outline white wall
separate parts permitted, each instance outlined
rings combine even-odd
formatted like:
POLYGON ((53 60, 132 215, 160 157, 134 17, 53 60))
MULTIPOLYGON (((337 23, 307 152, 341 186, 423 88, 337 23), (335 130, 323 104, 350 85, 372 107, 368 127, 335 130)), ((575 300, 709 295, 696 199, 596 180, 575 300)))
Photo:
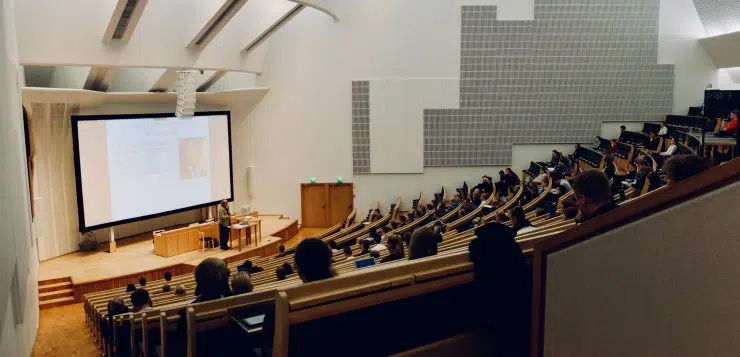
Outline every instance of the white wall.
MULTIPOLYGON (((359 0, 331 2, 332 9, 340 19, 338 23, 307 9, 270 39, 262 75, 257 80, 272 89, 248 118, 249 164, 253 165, 254 206, 261 210, 282 211, 294 217, 300 216, 300 199, 299 184, 314 176, 321 181, 332 181, 338 175, 356 183, 356 207, 361 210, 367 209, 374 199, 382 199, 385 207, 398 194, 413 198, 421 189, 430 194, 441 184, 456 188, 464 178, 476 182, 482 173, 497 174, 499 167, 424 169, 424 174, 387 174, 353 175, 351 145, 351 79, 369 79, 458 78, 460 67, 460 6, 464 4, 499 4, 499 18, 509 20, 531 20, 533 16, 533 1, 461 0, 435 1, 433 5, 423 0, 359 0)), ((661 4, 659 62, 676 64, 674 110, 684 113, 688 106, 702 103, 704 86, 716 80, 716 69, 696 39, 701 36, 703 28, 690 0, 663 0, 661 4)), ((551 149, 516 145, 512 166, 518 169, 528 167, 529 161, 549 159, 551 149)), ((572 151, 572 145, 562 147, 566 153, 572 151)))
POLYGON ((732 68, 728 69, 718 69, 718 83, 715 89, 728 90, 740 90, 740 68, 732 68))
POLYGON ((24 135, 19 85, 22 80, 21 68, 18 64, 17 44, 13 14, 14 0, 1 0, 0 5, 0 167, 4 168, 3 178, 0 182, 0 212, 3 217, 3 223, 0 227, 0 303, 0 356, 29 356, 34 344, 38 327, 38 262, 32 236, 27 172, 25 156, 24 135), (11 297, 12 276, 16 266, 20 300, 13 301, 11 297), (22 312, 23 321, 19 324, 15 324, 13 304, 22 312))
POLYGON ((705 88, 711 83, 715 88, 718 82, 717 69, 711 58, 697 40, 704 37, 705 31, 692 0, 661 0, 658 63, 675 65, 674 97, 673 106, 674 114, 685 114, 690 106, 697 106, 703 103, 705 88))
POLYGON ((544 357, 615 356, 729 356, 740 349, 737 333, 740 329, 740 307, 737 303, 740 294, 738 262, 740 254, 736 220, 737 198, 740 194, 740 182, 676 206, 548 256, 547 267, 544 344, 544 357), (708 217, 725 217, 729 219, 712 219, 708 217))

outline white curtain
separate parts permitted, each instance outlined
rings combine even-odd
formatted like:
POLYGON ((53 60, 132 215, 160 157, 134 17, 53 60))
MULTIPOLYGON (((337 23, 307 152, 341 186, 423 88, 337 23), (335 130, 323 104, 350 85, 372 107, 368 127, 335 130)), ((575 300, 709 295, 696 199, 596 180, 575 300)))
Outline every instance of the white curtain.
POLYGON ((33 177, 35 210, 34 229, 38 241, 39 259, 42 261, 78 250, 79 237, 77 208, 71 121, 70 116, 79 111, 79 105, 67 103, 32 103, 29 124, 32 129, 32 140, 35 148, 33 177))

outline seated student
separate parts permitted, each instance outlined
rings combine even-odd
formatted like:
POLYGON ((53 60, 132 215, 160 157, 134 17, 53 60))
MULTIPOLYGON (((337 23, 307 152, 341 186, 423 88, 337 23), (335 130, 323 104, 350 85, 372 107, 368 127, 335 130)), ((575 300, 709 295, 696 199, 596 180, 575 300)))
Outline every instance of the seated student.
POLYGON ((678 148, 675 138, 669 137, 667 140, 668 146, 666 150, 656 155, 652 155, 656 162, 657 162, 658 166, 662 166, 666 159, 672 156, 677 152, 678 148))
POLYGON ((707 170, 709 166, 706 160, 696 155, 678 155, 667 160, 663 168, 668 178, 668 185, 674 184, 685 180, 707 170))
POLYGON ((408 231, 403 233, 403 237, 402 238, 404 243, 406 247, 409 247, 410 245, 412 234, 412 232, 408 231))
POLYGON ((651 131, 652 132, 649 132, 643 144, 646 150, 650 151, 654 151, 658 150, 658 146, 660 142, 660 140, 655 133, 651 131))
POLYGON ((620 127, 620 133, 618 139, 618 141, 623 142, 627 141, 625 139, 626 126, 622 125, 620 127))
POLYGON ((139 284, 141 287, 145 287, 147 282, 146 278, 143 276, 139 278, 139 284))
POLYGON ((560 161, 562 157, 562 153, 556 150, 552 150, 552 153, 551 160, 548 165, 549 167, 553 167, 560 161))
POLYGON ((403 226, 407 224, 407 220, 406 216, 402 215, 398 219, 400 227, 401 226, 403 226))
POLYGON ((126 288, 126 293, 130 293, 136 290, 136 286, 133 284, 128 284, 126 288))
POLYGON ((510 212, 511 219, 512 223, 511 228, 518 234, 525 233, 534 230, 534 228, 529 220, 527 220, 523 209, 519 206, 513 208, 510 212))
POLYGON ((373 210, 370 216, 369 222, 374 222, 382 218, 382 215, 379 209, 377 209, 377 208, 373 210))
POLYGON ((491 223, 476 228, 475 237, 469 244, 470 259, 474 265, 474 299, 468 303, 475 303, 480 313, 479 317, 485 329, 480 332, 492 340, 494 348, 491 355, 500 356, 529 356, 529 339, 531 332, 531 274, 521 249, 515 240, 516 232, 502 224, 491 223))
MULTIPOLYGON (((114 342, 113 340, 114 330, 113 318, 117 315, 125 314, 130 312, 129 308, 126 305, 122 298, 118 297, 110 300, 107 305, 107 311, 108 313, 106 317, 102 322, 102 327, 101 331, 104 337, 107 337, 103 340, 109 345, 112 351, 114 342)), ((129 342, 128 338, 128 334, 119 334, 120 337, 126 341, 118 341, 119 346, 125 346, 129 342)))
POLYGON ((332 251, 332 253, 337 253, 339 251, 338 248, 338 247, 335 241, 332 241, 328 242, 328 245, 332 251))
POLYGON ((455 208, 459 205, 461 204, 462 198, 460 194, 456 192, 453 198, 450 203, 449 210, 451 210, 455 208))
POLYGON ((536 185, 542 185, 546 177, 547 179, 547 169, 545 168, 541 168, 540 171, 539 175, 533 179, 532 183, 536 185))
POLYGON ((495 188, 497 192, 503 192, 508 191, 509 188, 508 183, 506 179, 505 172, 503 171, 499 171, 499 181, 495 183, 495 188))
POLYGON ((326 279, 333 277, 335 273, 331 267, 332 261, 332 253, 328 246, 321 240, 314 238, 308 238, 297 245, 295 253, 295 264, 298 275, 304 283, 326 279))
POLYGON ((387 250, 387 248, 382 242, 382 241, 380 237, 376 237, 374 241, 374 245, 371 247, 370 252, 376 251, 379 252, 386 250, 387 250))
POLYGON ((196 284, 195 293, 197 297, 193 302, 194 303, 216 300, 230 295, 229 280, 230 273, 226 264, 222 259, 215 257, 210 257, 205 259, 197 266, 193 272, 196 284))
POLYGON ((666 137, 668 134, 668 129, 665 121, 661 121, 660 126, 660 128, 657 134, 658 136, 662 137, 666 137))
POLYGON ((186 295, 187 292, 185 286, 181 284, 178 284, 175 288, 174 294, 177 296, 182 296, 186 295))
POLYGON ((635 188, 639 194, 644 186, 647 179, 648 174, 652 171, 649 161, 645 158, 639 158, 636 162, 637 169, 634 182, 628 185, 629 186, 635 188))
POLYGON ((513 187, 519 185, 521 182, 520 178, 515 174, 511 168, 506 168, 505 171, 505 176, 509 187, 513 187))
POLYGON ((489 199, 489 193, 485 192, 487 193, 483 193, 480 198, 480 203, 475 207, 480 207, 486 204, 486 203, 489 199))
POLYGON ((362 249, 361 250, 357 255, 358 256, 364 255, 370 252, 371 242, 367 240, 363 239, 360 244, 362 249))
POLYGON ((278 281, 285 280, 288 274, 282 266, 280 266, 276 268, 276 276, 278 281))
POLYGON ((350 260, 354 259, 353 253, 351 247, 349 246, 345 246, 343 250, 343 253, 345 257, 345 260, 350 260))
POLYGON ((389 253, 388 255, 380 260, 380 263, 383 263, 396 260, 403 259, 404 257, 404 247, 402 239, 397 235, 392 235, 388 237, 387 241, 389 253))
POLYGON ((736 134, 738 130, 738 124, 737 124, 739 112, 738 110, 733 110, 730 114, 731 121, 730 122, 723 130, 718 130, 715 132, 717 136, 731 136, 736 134))
POLYGON ((242 271, 237 273, 231 281, 231 287, 232 295, 237 295, 252 292, 253 286, 250 276, 247 272, 242 271))
POLYGON ((285 246, 281 244, 280 243, 278 250, 279 248, 279 252, 276 256, 276 258, 278 258, 283 257, 287 255, 285 246))
POLYGON ((471 202, 474 207, 476 207, 480 206, 483 201, 482 200, 481 195, 481 191, 478 189, 474 189, 471 196, 471 202))
POLYGON ((609 148, 606 150, 606 154, 615 154, 617 150, 617 140, 615 139, 611 139, 609 148))
POLYGON ((293 274, 294 272, 294 270, 291 264, 287 262, 286 262, 282 264, 282 267, 285 271, 287 275, 293 274))
POLYGON ((477 185, 471 189, 471 194, 472 196, 472 192, 476 189, 480 190, 483 194, 483 192, 487 192, 489 193, 493 191, 493 185, 491 177, 487 176, 488 175, 483 175, 482 178, 482 182, 477 185))
POLYGON ((165 283, 162 287, 162 291, 165 292, 170 292, 171 290, 170 282, 172 278, 172 273, 168 271, 167 270, 164 274, 165 283))
POLYGON ((615 177, 616 173, 616 166, 614 162, 613 156, 610 154, 608 154, 604 156, 604 160, 605 164, 604 167, 603 172, 606 176, 608 179, 612 179, 615 177))
POLYGON ((414 230, 409 247, 409 255, 408 260, 412 260, 435 255, 437 254, 437 245, 439 242, 439 237, 433 233, 433 231, 425 227, 414 230))
POLYGON ((568 206, 570 207, 565 207, 563 210, 563 215, 566 220, 573 219, 577 216, 578 212, 578 208, 573 206, 568 206))
POLYGON ((574 162, 576 158, 580 157, 580 156, 582 149, 580 143, 576 143, 574 147, 574 151, 572 155, 573 160, 574 162))
POLYGON ((585 170, 573 181, 573 187, 579 211, 576 221, 582 223, 588 220, 618 208, 618 206, 612 202, 612 197, 610 184, 606 175, 599 170, 585 170))
POLYGON ((135 312, 145 311, 150 309, 152 304, 151 301, 150 296, 147 290, 143 288, 137 288, 130 296, 131 302, 133 306, 132 312, 137 313, 135 312))
POLYGON ((263 271, 264 269, 260 267, 256 266, 255 267, 251 261, 252 260, 245 260, 240 266, 244 272, 245 270, 249 275, 254 274, 263 271))

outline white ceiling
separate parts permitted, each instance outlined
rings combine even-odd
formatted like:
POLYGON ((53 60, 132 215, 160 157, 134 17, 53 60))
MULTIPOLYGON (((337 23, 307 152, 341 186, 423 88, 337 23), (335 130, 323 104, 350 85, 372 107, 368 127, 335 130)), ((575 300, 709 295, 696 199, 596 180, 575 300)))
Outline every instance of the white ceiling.
POLYGON ((707 36, 715 36, 732 32, 740 31, 740 0, 693 0, 700 18, 705 28, 707 36))

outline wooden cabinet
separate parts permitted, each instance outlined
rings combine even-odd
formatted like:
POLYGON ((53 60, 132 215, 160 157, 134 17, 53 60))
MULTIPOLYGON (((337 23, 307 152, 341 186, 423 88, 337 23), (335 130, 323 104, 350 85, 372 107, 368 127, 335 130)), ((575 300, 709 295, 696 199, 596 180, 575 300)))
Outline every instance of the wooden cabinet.
POLYGON ((307 184, 301 184, 301 206, 302 214, 301 221, 303 227, 312 228, 323 228, 330 227, 345 220, 353 208, 354 196, 352 183, 325 183, 307 184))

